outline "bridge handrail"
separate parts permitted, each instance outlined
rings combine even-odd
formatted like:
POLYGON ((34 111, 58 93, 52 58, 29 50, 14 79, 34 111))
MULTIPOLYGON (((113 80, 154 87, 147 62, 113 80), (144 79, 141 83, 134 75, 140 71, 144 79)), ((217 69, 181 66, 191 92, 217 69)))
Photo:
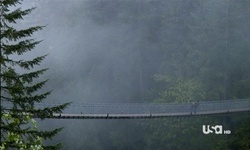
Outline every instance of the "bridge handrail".
MULTIPOLYGON (((146 105, 144 106, 153 105, 179 105, 177 106, 183 105, 192 104, 193 101, 189 101, 191 102, 180 102, 162 103, 156 103, 158 102, 148 103, 144 102, 140 103, 115 103, 111 102, 103 103, 78 103, 80 102, 69 104, 72 106, 80 107, 85 106, 115 106, 119 105, 128 106, 141 106, 146 105)), ((246 101, 250 101, 250 98, 246 98, 244 99, 240 99, 224 100, 202 101, 198 101, 200 105, 201 104, 206 104, 223 103, 236 103, 246 101)), ((61 102, 50 102, 48 103, 35 103, 35 105, 45 105, 49 106, 54 105, 52 106, 64 104, 61 102)), ((11 102, 8 102, 2 101, 2 104, 11 104, 11 102)))

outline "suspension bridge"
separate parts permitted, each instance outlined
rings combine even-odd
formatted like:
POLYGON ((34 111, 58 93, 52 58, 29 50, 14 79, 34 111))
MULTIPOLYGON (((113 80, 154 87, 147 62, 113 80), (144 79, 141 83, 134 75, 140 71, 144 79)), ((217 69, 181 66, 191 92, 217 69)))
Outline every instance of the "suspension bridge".
MULTIPOLYGON (((57 119, 128 119, 149 118, 153 118, 183 116, 189 116, 208 115, 241 112, 250 111, 250 99, 243 99, 239 100, 234 100, 212 101, 204 101, 197 103, 191 103, 193 102, 187 103, 71 103, 61 114, 56 113, 50 118, 57 119)), ((56 106, 61 104, 59 103, 38 103, 34 105, 38 108, 51 107, 56 106)))

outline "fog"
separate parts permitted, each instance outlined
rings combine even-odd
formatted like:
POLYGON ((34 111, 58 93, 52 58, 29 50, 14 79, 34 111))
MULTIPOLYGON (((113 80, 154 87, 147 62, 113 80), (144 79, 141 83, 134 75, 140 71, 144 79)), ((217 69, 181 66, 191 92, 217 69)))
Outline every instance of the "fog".
MULTIPOLYGON (((31 58, 38 55, 49 54, 40 67, 49 69, 40 79, 51 79, 43 90, 54 90, 46 101, 51 102, 62 102, 120 103, 171 102, 189 102, 195 99, 204 100, 217 100, 249 97, 250 81, 249 58, 249 27, 250 19, 248 14, 250 2, 246 0, 212 0, 208 1, 202 0, 90 0, 25 0, 21 6, 25 8, 38 7, 20 23, 21 27, 40 25, 47 25, 44 29, 36 33, 34 37, 39 40, 44 40, 36 47, 35 52, 22 57, 31 58)), ((63 126, 64 130, 51 142, 62 142, 65 149, 161 149, 176 148, 176 142, 182 147, 199 148, 188 142, 188 136, 194 133, 196 140, 201 137, 200 126, 208 120, 222 122, 222 118, 209 117, 195 119, 179 118, 148 120, 55 120, 51 119, 40 122, 41 129, 50 129, 63 126), (186 136, 184 127, 195 122, 195 128, 191 128, 186 136), (179 139, 185 137, 184 142, 179 139), (155 147, 158 142, 160 147, 155 147)), ((219 145, 216 141, 217 137, 212 140, 203 137, 204 146, 211 141, 213 148, 219 145)), ((230 116, 232 120, 239 116, 230 116)))
POLYGON ((131 79, 135 81, 125 80, 137 76, 138 72, 132 72, 138 68, 139 61, 133 58, 138 57, 138 37, 134 37, 134 32, 137 32, 134 24, 109 23, 102 25, 95 23, 85 14, 84 10, 86 6, 85 1, 75 1, 71 2, 65 1, 58 2, 54 1, 49 4, 50 5, 47 9, 47 3, 38 2, 37 4, 42 6, 38 7, 35 13, 41 15, 38 16, 40 24, 48 24, 46 28, 41 32, 40 32, 38 37, 44 40, 42 44, 40 44, 38 48, 49 54, 44 66, 49 65, 51 70, 47 74, 53 74, 53 76, 48 75, 51 80, 51 86, 60 84, 56 88, 52 96, 61 101, 67 101, 73 99, 74 101, 89 102, 117 102, 136 101, 135 98, 138 92, 138 83, 137 79, 131 79), (115 85, 112 82, 120 78, 127 81, 118 87, 121 92, 118 94, 112 94, 117 93, 115 85), (53 7, 59 7, 56 9, 53 7))

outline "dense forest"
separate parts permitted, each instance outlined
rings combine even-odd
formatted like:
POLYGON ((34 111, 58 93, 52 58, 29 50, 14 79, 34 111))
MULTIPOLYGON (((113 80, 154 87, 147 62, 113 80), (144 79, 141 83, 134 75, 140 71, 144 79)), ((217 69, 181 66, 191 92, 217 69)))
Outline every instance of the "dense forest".
MULTIPOLYGON (((62 0, 55 0, 51 1, 38 1, 31 3, 38 7, 27 21, 21 24, 48 24, 46 28, 36 36, 44 40, 38 48, 44 50, 50 54, 47 61, 42 65, 51 67, 45 77, 51 79, 46 88, 54 90, 49 98, 56 101, 66 102, 70 101, 77 102, 99 102, 128 103, 132 102, 141 103, 149 102, 160 103, 224 100, 236 100, 250 97, 250 36, 249 32, 250 16, 250 0, 244 0, 126 0, 74 0, 70 1, 62 0)), ((46 120, 39 123, 42 128, 48 128, 64 125, 64 130, 57 137, 56 141, 64 143, 64 149, 95 149, 124 150, 131 149, 135 150, 192 149, 250 149, 250 113, 237 113, 209 116, 132 120, 46 120), (215 125, 220 123, 225 128, 229 129, 233 132, 229 135, 204 135, 201 128, 205 124, 215 125)))

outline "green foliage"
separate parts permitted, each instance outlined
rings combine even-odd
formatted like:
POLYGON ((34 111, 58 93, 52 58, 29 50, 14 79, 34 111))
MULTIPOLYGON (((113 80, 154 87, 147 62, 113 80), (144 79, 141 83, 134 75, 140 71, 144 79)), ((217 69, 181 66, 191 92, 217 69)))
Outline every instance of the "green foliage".
MULTIPOLYGON (((248 61, 243 55, 248 56, 249 43, 236 40, 230 40, 236 35, 230 33, 237 32, 240 28, 236 29, 235 26, 230 26, 235 18, 229 15, 236 13, 245 14, 238 10, 231 12, 232 6, 231 1, 225 1, 218 3, 214 1, 200 1, 195 4, 190 3, 188 7, 195 7, 186 14, 186 18, 182 18, 178 21, 187 21, 182 24, 169 21, 167 14, 165 24, 174 30, 166 29, 165 34, 166 42, 165 46, 166 50, 165 60, 161 64, 160 72, 153 76, 156 82, 155 88, 150 90, 150 99, 156 102, 187 102, 196 101, 241 98, 249 98, 249 65, 248 61), (174 40, 171 44, 166 36, 171 33, 177 37, 178 45, 174 40), (182 37, 178 37, 178 32, 175 31, 176 26, 185 28, 182 33, 182 37), (227 15, 227 4, 230 10, 227 15), (239 47, 243 48, 240 50, 236 49, 239 47), (224 7, 226 11, 222 11, 224 7), (240 46, 237 41, 242 44, 240 46)), ((200 118, 182 118, 175 120, 171 119, 167 119, 155 121, 150 121, 144 126, 147 133, 145 137, 148 149, 249 149, 249 134, 246 134, 250 128, 244 125, 249 123, 249 118, 245 116, 235 115, 236 116, 228 115, 231 121, 223 122, 224 118, 218 115, 212 118, 208 117, 200 118), (200 129, 202 124, 222 124, 232 130, 233 135, 224 135, 219 137, 215 135, 204 136, 200 129), (202 147, 192 143, 201 143, 202 147), (240 122, 243 124, 236 124, 240 122)), ((238 7, 242 4, 246 2, 237 2, 238 7)), ((174 9, 181 8, 181 4, 174 9)), ((177 21, 179 16, 175 16, 177 21)), ((237 26, 243 26, 239 23, 237 26)))
POLYGON ((232 94, 231 92, 232 96, 234 96, 236 98, 249 98, 250 96, 250 92, 249 94, 250 88, 250 78, 246 78, 248 79, 243 79, 235 82, 232 89, 232 94))
POLYGON ((45 84, 48 80, 33 82, 48 69, 33 70, 37 66, 44 60, 47 55, 36 57, 30 60, 25 60, 21 59, 21 56, 26 53, 31 51, 42 41, 37 41, 31 38, 34 32, 41 30, 45 26, 40 26, 30 27, 26 29, 18 30, 13 27, 13 24, 17 24, 19 19, 23 19, 23 16, 28 15, 34 8, 23 10, 19 8, 12 11, 11 12, 10 7, 20 4, 20 0, 3 0, 0 2, 1 20, 1 44, 0 42, 1 50, 0 61, 1 93, 0 95, 1 99, 1 150, 14 149, 28 149, 33 150, 54 149, 58 149, 62 146, 60 144, 52 145, 44 145, 43 141, 47 139, 51 139, 63 129, 60 128, 49 131, 40 131, 36 122, 32 117, 36 117, 42 119, 48 118, 53 116, 53 113, 61 113, 64 108, 70 103, 68 103, 53 107, 36 108, 35 103, 42 103, 51 92, 50 91, 42 93, 38 92, 45 84), (17 61, 11 58, 12 55, 18 56, 17 61), (20 68, 24 73, 20 73, 16 70, 20 68))
POLYGON ((1 117, 2 118, 2 122, 0 123, 5 122, 3 123, 7 124, 0 127, 7 131, 2 134, 4 134, 6 139, 2 142, 1 143, 0 149, 3 150, 9 149, 10 147, 22 150, 28 149, 35 150, 41 150, 45 149, 42 146, 43 140, 42 136, 30 134, 33 132, 38 132, 38 127, 36 121, 29 116, 31 115, 25 115, 21 116, 26 118, 20 120, 20 119, 16 117, 16 114, 12 115, 8 112, 7 113, 3 113, 1 117), (19 128, 20 124, 25 124, 25 128, 27 129, 21 130, 19 128), (28 133, 26 137, 24 139, 22 135, 25 131, 26 132, 28 133), (22 123, 19 121, 23 121, 22 123))
POLYGON ((198 81, 200 80, 195 79, 191 79, 175 78, 168 76, 160 75, 156 75, 155 77, 155 81, 164 83, 165 87, 166 88, 161 90, 163 91, 158 91, 159 93, 159 98, 156 99, 157 102, 184 102, 201 101, 205 100, 206 96, 206 94, 203 89, 202 86, 201 82, 198 81))

